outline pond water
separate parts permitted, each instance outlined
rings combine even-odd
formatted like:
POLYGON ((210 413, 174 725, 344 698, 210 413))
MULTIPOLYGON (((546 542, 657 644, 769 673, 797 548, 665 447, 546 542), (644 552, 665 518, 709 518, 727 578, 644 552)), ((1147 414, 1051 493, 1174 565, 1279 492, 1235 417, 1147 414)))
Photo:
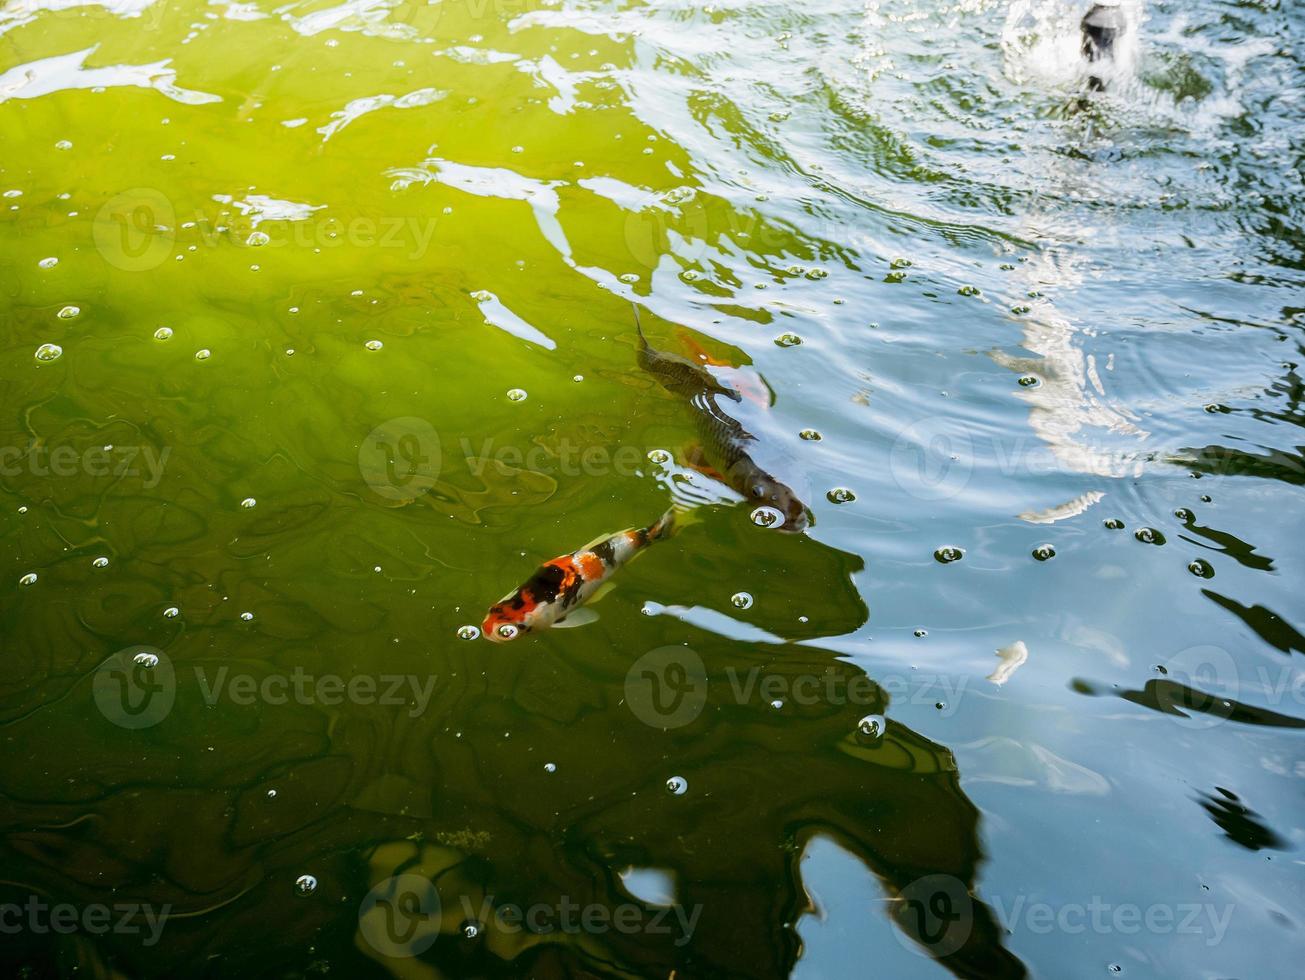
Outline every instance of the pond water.
POLYGON ((0 960, 18 976, 772 977, 1289 976, 1305 954, 1305 696, 1302 345, 1305 340, 1305 12, 1291 0, 1159 0, 1121 8, 1127 28, 1094 87, 1079 45, 1084 2, 904 0, 761 2, 9 0, 0 9, 0 746, 0 960), (487 609, 549 559, 621 529, 648 527, 675 502, 677 528, 613 575, 594 622, 490 643, 479 631, 487 609), (702 408, 642 368, 632 303, 650 345, 720 379, 762 465, 810 509, 809 527, 776 527, 704 472, 702 408))

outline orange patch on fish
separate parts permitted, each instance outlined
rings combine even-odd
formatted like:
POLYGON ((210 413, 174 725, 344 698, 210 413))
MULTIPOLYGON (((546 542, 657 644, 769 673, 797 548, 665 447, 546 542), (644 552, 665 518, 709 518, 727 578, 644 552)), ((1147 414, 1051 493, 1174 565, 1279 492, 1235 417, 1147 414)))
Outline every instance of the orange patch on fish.
POLYGON ((586 580, 593 581, 600 579, 604 574, 606 569, 600 558, 591 552, 586 552, 579 556, 581 572, 586 580))

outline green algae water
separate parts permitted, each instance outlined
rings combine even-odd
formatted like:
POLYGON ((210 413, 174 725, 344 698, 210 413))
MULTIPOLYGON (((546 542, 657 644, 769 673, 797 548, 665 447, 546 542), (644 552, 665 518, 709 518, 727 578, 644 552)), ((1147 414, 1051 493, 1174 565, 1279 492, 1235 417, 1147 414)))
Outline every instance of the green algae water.
POLYGON ((1305 17, 1291 0, 1154 0, 1121 8, 1128 27, 1107 65, 1083 60, 1079 24, 1090 4, 1036 0, 817 0, 813 4, 494 0, 103 0, 6 0, 0 27, 0 963, 20 977, 914 977, 1290 977, 1305 952, 1305 741, 1302 346, 1305 341, 1305 17), (615 574, 592 623, 487 643, 481 620, 544 561, 657 518, 675 502, 680 528, 615 574), (728 379, 764 463, 810 510, 800 533, 702 471, 696 408, 641 368, 632 304, 650 344, 728 379))

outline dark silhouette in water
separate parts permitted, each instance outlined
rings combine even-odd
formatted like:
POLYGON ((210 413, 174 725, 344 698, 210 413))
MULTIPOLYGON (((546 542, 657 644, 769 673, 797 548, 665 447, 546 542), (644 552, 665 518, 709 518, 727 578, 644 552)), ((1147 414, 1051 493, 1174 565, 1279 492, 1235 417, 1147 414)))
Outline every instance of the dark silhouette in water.
POLYGON ((756 456, 763 451, 773 452, 777 447, 766 445, 737 416, 744 414, 737 409, 726 409, 722 398, 741 405, 744 400, 740 392, 725 384, 704 367, 680 355, 659 350, 650 346, 642 331, 636 306, 634 313, 639 342, 638 363, 668 391, 686 399, 693 408, 701 444, 690 450, 687 461, 689 465, 738 492, 752 505, 767 505, 783 514, 784 523, 778 530, 801 532, 811 523, 810 511, 794 489, 757 461, 756 456))
MULTIPOLYGON (((1090 63, 1113 60, 1115 43, 1127 30, 1127 22, 1118 3, 1098 3, 1089 10, 1080 23, 1083 55, 1090 63)), ((1105 82, 1099 75, 1089 75, 1089 88, 1094 91, 1104 90, 1105 82)))

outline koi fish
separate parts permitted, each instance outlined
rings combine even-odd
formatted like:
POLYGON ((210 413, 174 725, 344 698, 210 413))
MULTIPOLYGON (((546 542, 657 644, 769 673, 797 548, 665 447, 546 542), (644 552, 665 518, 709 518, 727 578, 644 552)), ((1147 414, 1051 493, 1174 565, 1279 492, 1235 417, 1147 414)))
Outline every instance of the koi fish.
MULTIPOLYGON (((775 455, 773 447, 766 446, 734 415, 744 415, 745 399, 738 388, 727 385, 701 365, 681 356, 659 351, 649 345, 642 331, 636 306, 635 321, 640 347, 638 361, 668 391, 686 398, 694 409, 700 444, 689 450, 687 463, 695 469, 733 489, 752 504, 772 507, 785 517, 780 530, 799 533, 810 524, 810 511, 791 487, 775 476, 756 459, 764 452, 775 455), (727 410, 720 401, 726 397, 741 407, 727 410)), ((757 429, 763 420, 757 417, 748 423, 757 429)), ((769 400, 765 397, 764 407, 769 409, 769 400)))
POLYGON ((673 508, 647 528, 634 528, 601 537, 572 554, 563 555, 546 562, 523 584, 491 607, 482 624, 483 635, 494 642, 508 642, 527 632, 538 632, 553 626, 576 625, 594 618, 592 611, 579 609, 607 585, 612 575, 651 544, 670 535, 675 527, 675 513, 673 508))

